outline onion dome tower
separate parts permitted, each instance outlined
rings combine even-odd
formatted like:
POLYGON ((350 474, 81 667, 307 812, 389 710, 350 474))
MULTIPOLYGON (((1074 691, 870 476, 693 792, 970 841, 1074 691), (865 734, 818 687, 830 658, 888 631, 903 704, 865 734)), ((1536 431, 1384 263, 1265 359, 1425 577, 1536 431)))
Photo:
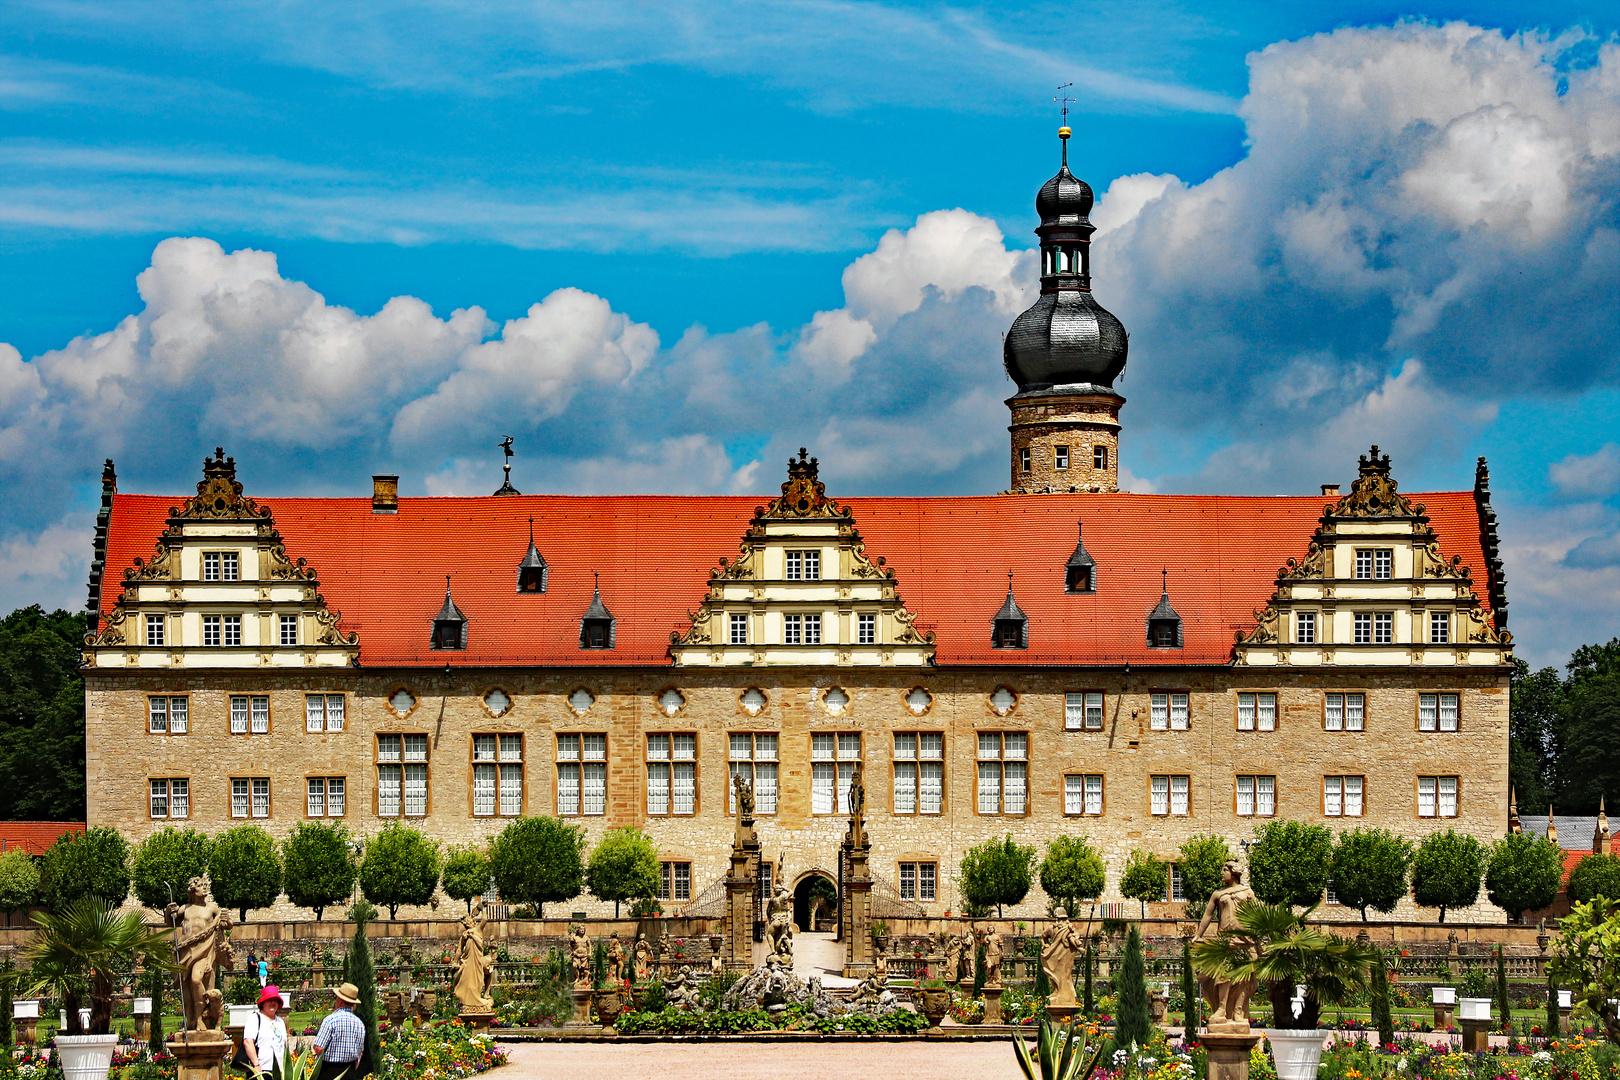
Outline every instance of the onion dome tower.
POLYGON ((1094 229, 1088 218, 1094 199, 1091 187, 1070 172, 1066 155, 1070 129, 1065 125, 1059 129, 1063 155, 1059 172, 1042 186, 1036 199, 1041 247, 1041 291, 1037 302, 1015 320, 1004 340, 1004 368, 1020 389, 1006 403, 1011 411, 1011 493, 1117 492, 1119 410, 1125 401, 1112 387, 1127 362, 1128 336, 1121 322, 1097 302, 1091 292, 1089 241, 1094 229))

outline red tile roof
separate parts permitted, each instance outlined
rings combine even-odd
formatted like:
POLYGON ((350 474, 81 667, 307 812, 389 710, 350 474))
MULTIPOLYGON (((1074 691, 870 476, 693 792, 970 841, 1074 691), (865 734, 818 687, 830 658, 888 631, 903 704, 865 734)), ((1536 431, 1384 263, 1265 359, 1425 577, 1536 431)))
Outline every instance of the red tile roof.
MULTIPOLYGON (((1273 591, 1278 567, 1289 557, 1303 557, 1324 505, 1324 498, 1094 494, 1029 496, 861 498, 848 500, 870 557, 885 557, 920 628, 937 632, 937 665, 1225 664, 1231 660, 1234 630, 1250 625, 1273 591), (1184 649, 1159 652, 1146 647, 1145 618, 1160 596, 1161 567, 1169 569, 1169 599, 1184 622, 1184 649), (991 618, 1004 601, 1009 568, 1018 603, 1029 618, 1029 650, 1011 653, 990 648, 991 618), (1076 521, 1084 521, 1086 548, 1098 563, 1096 595, 1065 595, 1063 566, 1076 545, 1076 521)), ((705 598, 709 571, 722 556, 733 556, 760 497, 521 496, 400 499, 398 515, 374 514, 366 498, 266 499, 289 552, 319 570, 322 595, 343 614, 342 629, 358 631, 363 665, 434 666, 451 658, 428 649, 432 618, 442 605, 445 573, 451 575, 456 603, 469 619, 468 649, 452 658, 461 665, 669 665, 668 637, 705 598), (610 654, 579 649, 580 619, 592 596, 593 572, 600 572, 602 598, 617 620, 617 646, 610 654), (544 596, 516 594, 516 567, 526 551, 531 516, 538 546, 551 568, 544 596)), ((112 508, 102 606, 111 609, 124 571, 136 556, 150 557, 175 498, 118 494, 112 508)), ((1489 596, 1476 506, 1472 492, 1411 494, 1426 506, 1444 553, 1462 555, 1484 604, 1489 596)))
POLYGON ((82 822, 0 821, 0 851, 12 851, 20 848, 34 855, 42 855, 62 835, 68 833, 85 833, 86 824, 82 822))

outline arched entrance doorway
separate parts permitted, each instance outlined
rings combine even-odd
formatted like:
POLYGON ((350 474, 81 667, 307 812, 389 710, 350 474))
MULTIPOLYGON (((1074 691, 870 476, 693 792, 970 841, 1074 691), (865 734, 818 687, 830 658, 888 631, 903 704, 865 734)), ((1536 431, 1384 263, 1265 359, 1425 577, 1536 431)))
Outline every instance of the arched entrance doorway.
POLYGON ((794 888, 794 923, 801 931, 836 930, 838 892, 836 884, 831 877, 820 871, 813 871, 801 878, 794 888))

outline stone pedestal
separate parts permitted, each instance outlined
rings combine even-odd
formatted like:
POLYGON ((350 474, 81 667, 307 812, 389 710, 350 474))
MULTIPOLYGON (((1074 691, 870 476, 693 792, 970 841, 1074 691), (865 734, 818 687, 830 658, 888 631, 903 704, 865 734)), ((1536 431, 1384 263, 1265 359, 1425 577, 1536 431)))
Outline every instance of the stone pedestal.
POLYGON ((224 1063, 232 1053, 232 1042, 223 1030, 179 1032, 167 1043, 170 1052, 176 1058, 177 1072, 176 1080, 221 1080, 224 1063))
POLYGON ((588 987, 581 987, 575 986, 572 990, 572 994, 574 1006, 573 1014, 568 1022, 568 1026, 587 1026, 591 1024, 590 1009, 592 998, 592 990, 588 987))
MULTIPOLYGON (((757 887, 756 868, 760 856, 756 840, 752 847, 739 843, 733 845, 726 883, 727 899, 726 940, 723 944, 723 963, 728 971, 745 972, 753 969, 753 900, 757 887)), ((739 834, 752 838, 753 830, 751 820, 739 828, 739 834)))
POLYGON ((495 1016, 494 1011, 463 1011, 458 1014, 458 1018, 467 1030, 476 1033, 484 1032, 488 1030, 495 1016))
POLYGON ((1443 1030, 1452 1026, 1454 1022, 1454 1006, 1447 1004, 1435 1004, 1433 1008, 1433 1025, 1436 1030, 1443 1030))
POLYGON ((18 1044, 25 1047, 34 1047, 37 1042, 37 1031, 38 1017, 33 1017, 15 1019, 18 1044))
POLYGON ((1001 998, 1004 987, 998 983, 986 983, 982 989, 985 1003, 984 1023, 994 1024, 1002 1022, 1001 1009, 1001 998))
POLYGON ((1198 1038, 1208 1054, 1208 1080, 1248 1080, 1251 1050, 1259 1043, 1262 1036, 1257 1032, 1250 1034, 1218 1034, 1206 1033, 1198 1038))
POLYGON ((226 1025, 223 1029, 225 1033, 229 1036, 231 1044, 230 1051, 232 1058, 240 1048, 245 1028, 243 1025, 226 1025))
POLYGON ((1080 1004, 1066 1005, 1057 1005, 1048 1003, 1046 1010, 1049 1019, 1055 1024, 1067 1023, 1081 1008, 1080 1004))
POLYGON ((1167 1017, 1168 1002, 1164 993, 1156 988, 1150 991, 1149 1005, 1152 1022, 1161 1026, 1165 1024, 1167 1017))
MULTIPOLYGON (((135 1026, 135 1038, 139 1041, 149 1040, 151 1027, 150 1020, 150 1014, 138 1014, 134 1016, 135 1026)), ((20 1026, 23 1021, 16 1021, 20 1026)))
POLYGON ((1462 1049, 1466 1052, 1484 1052, 1488 1050, 1489 1034, 1494 1021, 1489 1019, 1477 1020, 1464 1019, 1459 1022, 1462 1030, 1462 1049))
POLYGON ((962 977, 957 984, 957 988, 959 992, 964 999, 971 999, 973 995, 974 977, 970 974, 962 977))
POLYGON ((872 882, 868 868, 870 849, 868 845, 849 848, 849 875, 844 883, 846 910, 841 913, 846 929, 844 977, 858 979, 865 978, 875 970, 870 929, 871 894, 872 882))

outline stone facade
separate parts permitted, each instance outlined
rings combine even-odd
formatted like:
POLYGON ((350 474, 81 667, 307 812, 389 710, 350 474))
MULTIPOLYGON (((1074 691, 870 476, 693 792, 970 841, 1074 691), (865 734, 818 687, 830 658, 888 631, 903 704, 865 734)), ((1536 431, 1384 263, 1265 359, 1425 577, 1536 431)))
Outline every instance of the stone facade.
POLYGON ((1011 411, 1010 438, 1011 493, 1020 494, 1063 492, 1118 492, 1119 411, 1125 399, 1110 392, 1075 393, 1058 388, 1021 393, 1005 402, 1011 411))

